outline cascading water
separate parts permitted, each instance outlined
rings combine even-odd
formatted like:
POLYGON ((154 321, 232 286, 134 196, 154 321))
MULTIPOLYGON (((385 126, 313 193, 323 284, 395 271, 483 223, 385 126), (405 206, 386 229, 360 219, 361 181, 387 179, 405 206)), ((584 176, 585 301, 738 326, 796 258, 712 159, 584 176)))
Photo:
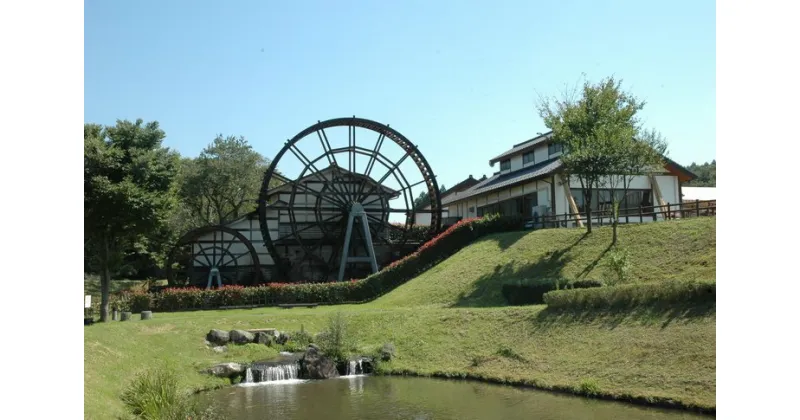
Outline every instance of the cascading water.
POLYGON ((245 378, 243 383, 247 384, 256 383, 294 380, 298 379, 299 367, 297 363, 290 363, 292 364, 272 365, 255 364, 246 369, 245 378))
POLYGON ((346 376, 351 376, 363 374, 362 358, 357 360, 350 360, 347 369, 346 376))

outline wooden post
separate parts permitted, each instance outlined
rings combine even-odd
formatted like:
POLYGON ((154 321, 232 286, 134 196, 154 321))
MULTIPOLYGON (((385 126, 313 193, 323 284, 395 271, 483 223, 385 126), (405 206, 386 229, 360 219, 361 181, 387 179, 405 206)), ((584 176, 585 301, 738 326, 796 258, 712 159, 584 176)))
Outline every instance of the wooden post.
MULTIPOLYGON (((559 174, 559 177, 562 183, 569 205, 571 212, 577 215, 575 218, 578 227, 584 227, 576 204, 570 190, 569 183, 564 177, 563 174, 559 174)), ((553 197, 553 201, 555 202, 555 197, 553 197)))
MULTIPOLYGON (((657 183, 654 175, 649 175, 648 177, 650 181, 652 190, 654 194, 656 199, 656 203, 661 206, 665 205, 660 189, 657 183)), ((654 220, 657 220, 657 215, 656 217, 657 212, 654 212, 654 220)))
POLYGON ((697 217, 700 217, 700 208, 699 204, 700 200, 698 198, 696 201, 696 213, 697 217))
POLYGON ((641 203, 638 208, 639 211, 640 223, 643 223, 643 213, 641 203))

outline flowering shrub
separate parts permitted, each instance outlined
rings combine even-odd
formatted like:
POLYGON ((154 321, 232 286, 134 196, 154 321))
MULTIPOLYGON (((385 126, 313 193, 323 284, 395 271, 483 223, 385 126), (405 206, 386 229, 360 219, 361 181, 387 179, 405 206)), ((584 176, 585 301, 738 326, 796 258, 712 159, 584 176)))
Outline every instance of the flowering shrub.
POLYGON ((160 311, 171 311, 187 309, 210 309, 225 306, 250 305, 270 305, 286 303, 311 303, 338 304, 352 302, 363 302, 377 298, 413 278, 452 255, 475 240, 487 234, 517 230, 521 229, 523 225, 522 219, 496 216, 489 216, 481 218, 463 219, 421 246, 413 253, 387 266, 377 273, 360 280, 353 279, 349 281, 324 283, 271 283, 249 287, 230 285, 217 289, 205 290, 194 287, 178 288, 167 288, 155 294, 146 294, 140 298, 139 306, 146 304, 147 308, 160 311))

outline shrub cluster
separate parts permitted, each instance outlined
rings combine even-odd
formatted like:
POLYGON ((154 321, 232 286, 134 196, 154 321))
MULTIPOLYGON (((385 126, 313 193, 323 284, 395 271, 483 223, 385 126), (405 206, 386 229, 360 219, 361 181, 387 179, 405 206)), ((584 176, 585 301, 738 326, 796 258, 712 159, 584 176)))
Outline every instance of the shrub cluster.
POLYGON ((559 309, 565 308, 588 309, 605 309, 628 308, 645 305, 661 304, 708 303, 716 301, 716 283, 700 281, 675 281, 671 282, 629 284, 584 290, 559 290, 546 293, 542 298, 549 307, 559 309))
POLYGON ((501 292, 508 305, 521 305, 544 304, 544 295, 549 292, 561 289, 578 289, 600 287, 604 284, 599 281, 586 279, 570 281, 571 280, 556 278, 541 278, 537 279, 523 279, 508 281, 502 285, 501 292))
POLYGON ((230 285, 217 289, 206 290, 194 287, 180 288, 166 288, 156 293, 134 292, 119 298, 133 312, 144 310, 173 311, 192 309, 211 309, 226 306, 255 305, 272 305, 286 303, 307 303, 334 304, 364 302, 377 298, 413 278, 452 255, 475 240, 487 234, 521 230, 523 226, 523 219, 514 217, 502 217, 494 215, 480 218, 463 219, 424 244, 411 254, 389 265, 380 271, 363 279, 344 282, 314 283, 272 283, 250 287, 230 285))

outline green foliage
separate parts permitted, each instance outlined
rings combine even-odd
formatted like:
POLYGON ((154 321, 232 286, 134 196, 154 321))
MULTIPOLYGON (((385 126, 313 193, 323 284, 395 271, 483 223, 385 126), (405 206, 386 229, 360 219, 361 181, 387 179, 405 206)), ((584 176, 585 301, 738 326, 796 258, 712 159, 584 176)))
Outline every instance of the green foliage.
POLYGON ((686 168, 697 176, 694 180, 684 183, 683 186, 696 187, 716 187, 716 159, 699 165, 694 162, 686 168))
POLYGON ((505 346, 501 346, 498 350, 496 354, 499 356, 524 363, 528 361, 522 356, 509 347, 505 346))
POLYGON ((522 225, 521 219, 495 216, 488 216, 483 218, 463 220, 423 245, 415 252, 364 279, 344 282, 290 284, 286 283, 272 283, 251 287, 232 285, 210 290, 195 288, 169 288, 150 296, 149 308, 158 311, 176 311, 190 309, 211 309, 223 306, 233 306, 254 304, 269 305, 288 303, 314 303, 337 304, 369 301, 382 295, 413 278, 447 258, 476 239, 490 233, 518 230, 522 225))
POLYGON ((200 410, 190 394, 180 389, 177 374, 169 369, 159 368, 142 372, 136 376, 122 394, 121 399, 132 415, 144 420, 184 420, 190 418, 211 420, 218 418, 210 408, 206 410, 200 410))
POLYGON ((270 162, 253 149, 251 145, 242 137, 218 135, 195 159, 183 159, 181 166, 180 186, 179 190, 182 204, 181 216, 178 220, 184 223, 178 228, 183 231, 193 228, 213 224, 217 224, 236 219, 254 210, 257 204, 255 199, 258 195, 264 173, 270 162))
POLYGON ((162 262, 170 236, 168 219, 176 203, 175 183, 178 161, 178 153, 160 145, 166 135, 156 122, 145 123, 140 119, 133 123, 129 121, 117 121, 115 126, 105 127, 95 124, 84 124, 84 217, 85 255, 98 257, 88 263, 102 273, 102 294, 101 319, 106 320, 110 277, 124 268, 126 261, 145 255, 154 262, 162 262))
POLYGON ((306 331, 303 325, 301 325, 301 329, 290 334, 290 338, 284 346, 284 350, 289 351, 302 351, 306 349, 314 340, 311 334, 306 331))
POLYGON ((612 283, 614 284, 627 282, 631 268, 630 255, 628 251, 623 249, 618 249, 614 248, 609 254, 607 258, 607 264, 614 276, 612 283))
POLYGON ((389 342, 384 344, 381 348, 379 352, 379 360, 384 361, 389 361, 396 356, 396 348, 393 343, 389 342))
POLYGON ((559 309, 567 308, 576 309, 624 309, 647 305, 694 304, 716 302, 716 283, 700 281, 673 281, 675 282, 629 284, 580 290, 579 289, 551 291, 544 295, 544 301, 550 308, 559 309))
POLYGON ((580 95, 575 92, 567 93, 563 98, 543 101, 539 106, 539 113, 545 124, 553 133, 553 143, 563 147, 564 152, 561 158, 563 172, 566 176, 577 178, 581 184, 586 205, 588 229, 592 230, 590 213, 593 190, 608 182, 616 184, 620 181, 626 186, 632 176, 648 173, 661 162, 662 155, 666 150, 666 144, 656 132, 643 130, 637 114, 644 107, 644 103, 629 93, 621 90, 621 82, 609 77, 596 84, 584 82, 580 95), (616 174, 627 174, 623 176, 609 177, 616 174))
POLYGON ((566 279, 558 278, 528 278, 520 279, 506 280, 503 285, 501 291, 506 302, 510 305, 519 305, 544 304, 543 296, 548 292, 565 288, 583 288, 600 287, 603 283, 592 280, 584 280, 570 281, 566 279))
POLYGON ((346 359, 350 350, 353 346, 354 342, 353 334, 349 327, 347 320, 341 311, 337 311, 329 316, 326 330, 320 335, 321 341, 318 343, 322 351, 327 355, 337 361, 341 361, 346 359))
MULTIPOLYGON (((414 200, 413 207, 416 210, 421 210, 430 204, 430 195, 423 190, 414 200)), ((439 188, 440 195, 444 195, 447 191, 447 188, 442 184, 439 188)))
POLYGON ((596 380, 592 379, 583 379, 579 384, 577 388, 578 392, 581 394, 589 396, 594 396, 600 394, 600 389, 598 385, 596 380))

